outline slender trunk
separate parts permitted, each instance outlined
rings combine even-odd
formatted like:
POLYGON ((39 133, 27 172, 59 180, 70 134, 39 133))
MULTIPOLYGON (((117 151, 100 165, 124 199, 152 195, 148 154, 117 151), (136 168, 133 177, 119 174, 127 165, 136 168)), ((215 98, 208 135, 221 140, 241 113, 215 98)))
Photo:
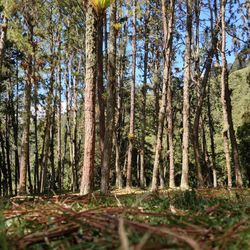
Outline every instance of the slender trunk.
POLYGON ((50 155, 51 173, 50 187, 54 192, 56 189, 56 176, 54 151, 55 139, 56 117, 55 118, 56 112, 56 96, 53 96, 53 104, 51 118, 50 138, 50 155))
POLYGON ((72 91, 73 80, 72 71, 73 73, 72 68, 73 59, 74 55, 72 54, 68 63, 68 67, 66 75, 67 75, 66 82, 66 123, 69 139, 67 142, 68 143, 69 153, 69 166, 71 170, 71 189, 74 193, 76 190, 75 191, 76 182, 75 177, 74 158, 73 140, 71 120, 72 100, 73 102, 72 96, 73 98, 72 91))
MULTIPOLYGON (((119 41, 120 39, 120 45, 119 52, 120 50, 119 61, 119 70, 117 82, 118 83, 117 94, 117 105, 115 123, 116 121, 115 128, 115 158, 116 180, 116 187, 118 188, 122 188, 123 184, 122 178, 121 161, 121 154, 122 134, 123 112, 123 94, 124 80, 126 65, 126 53, 128 33, 128 23, 129 22, 125 21, 124 24, 123 32, 119 32, 120 36, 119 41)), ((124 16, 128 15, 127 14, 127 8, 125 8, 125 11, 124 16)))
POLYGON ((1 126, 0 127, 0 136, 1 152, 2 150, 1 155, 1 169, 3 180, 3 189, 2 187, 3 192, 3 196, 7 196, 8 194, 8 172, 6 166, 6 158, 5 145, 4 141, 3 134, 1 126))
MULTIPOLYGON (((24 128, 22 137, 21 148, 20 172, 19 187, 19 192, 18 190, 19 195, 23 195, 27 193, 26 187, 27 177, 27 171, 29 164, 29 144, 30 132, 31 102, 31 89, 34 82, 33 73, 33 59, 31 55, 29 55, 28 58, 28 68, 24 89, 24 101, 23 122, 24 128)), ((32 45, 33 39, 33 28, 32 24, 29 23, 29 40, 32 45)))
POLYGON ((144 55, 143 76, 143 86, 141 91, 142 93, 142 133, 141 140, 140 161, 140 177, 139 175, 140 181, 140 187, 143 188, 145 187, 145 179, 144 175, 145 169, 145 146, 146 126, 146 106, 147 86, 148 68, 149 38, 148 40, 149 33, 149 29, 148 25, 150 13, 149 4, 148 0, 146 3, 146 9, 147 7, 144 23, 144 40, 145 38, 144 47, 144 55))
POLYGON ((204 185, 207 184, 206 186, 211 187, 212 185, 212 172, 211 163, 208 151, 207 142, 205 127, 205 122, 203 117, 201 121, 201 125, 202 143, 202 152, 204 164, 204 185))
POLYGON ((228 95, 226 95, 227 101, 228 119, 230 140, 231 142, 231 147, 233 159, 234 167, 235 171, 236 185, 239 189, 240 188, 243 186, 242 176, 241 175, 240 164, 238 148, 237 140, 236 139, 234 127, 232 115, 232 110, 230 93, 228 81, 228 77, 227 79, 226 88, 226 93, 227 91, 228 95))
POLYGON ((190 112, 189 93, 189 89, 191 77, 191 55, 192 33, 192 1, 190 0, 186 0, 187 11, 186 28, 187 28, 186 35, 185 61, 184 69, 184 76, 183 99, 183 128, 182 151, 182 165, 181 188, 183 189, 188 189, 189 187, 188 175, 189 173, 189 120, 190 112))
MULTIPOLYGON (((74 154, 73 163, 74 167, 75 183, 75 190, 78 190, 79 188, 78 175, 78 129, 77 131, 78 125, 78 80, 75 75, 73 81, 73 89, 74 95, 73 93, 74 99, 74 104, 73 111, 74 109, 73 118, 73 156, 74 154)), ((78 73, 80 69, 80 62, 79 64, 78 73)), ((81 62, 81 61, 82 60, 78 61, 81 62)))
MULTIPOLYGON (((5 146, 6 148, 6 156, 8 175, 8 182, 9 194, 12 195, 13 193, 12 183, 12 179, 11 160, 11 151, 10 136, 10 132, 11 116, 11 112, 10 113, 6 113, 5 118, 6 116, 5 123, 5 134, 6 142, 5 146)), ((7 92, 6 109, 7 110, 11 111, 12 108, 11 105, 13 101, 12 88, 11 78, 10 80, 9 78, 9 86, 7 86, 8 90, 7 92)))
POLYGON ((126 187, 131 189, 132 185, 132 169, 133 161, 132 163, 133 150, 134 140, 135 134, 134 136, 135 118, 135 91, 136 71, 136 34, 137 30, 136 29, 136 10, 137 0, 133 0, 133 25, 132 46, 132 75, 131 90, 130 111, 130 125, 128 138, 129 140, 128 152, 127 173, 127 178, 126 187))
POLYGON ((51 134, 52 122, 53 102, 52 104, 53 98, 54 78, 54 68, 55 67, 51 66, 51 71, 49 91, 47 99, 46 121, 45 125, 44 136, 44 148, 42 156, 42 167, 41 165, 42 172, 40 188, 40 192, 43 194, 48 187, 48 181, 47 177, 48 169, 48 162, 50 150, 51 134))
POLYGON ((226 159, 227 179, 228 183, 228 187, 231 188, 232 186, 231 163, 230 151, 229 142, 229 126, 227 98, 228 93, 227 92, 227 88, 226 86, 228 82, 227 62, 226 55, 226 35, 225 10, 227 1, 225 0, 221 0, 221 7, 220 5, 221 11, 221 55, 222 63, 221 84, 221 100, 223 112, 223 132, 224 150, 226 159))
POLYGON ((103 194, 107 194, 109 190, 109 182, 110 170, 111 160, 112 148, 113 128, 115 123, 114 119, 115 111, 115 98, 116 76, 116 30, 114 25, 116 24, 116 1, 111 5, 110 14, 110 33, 108 59, 108 91, 106 121, 104 142, 103 161, 101 176, 101 191, 103 194))
MULTIPOLYGON (((195 73, 194 71, 195 77, 194 81, 195 80, 197 87, 197 108, 201 110, 198 105, 202 106, 204 97, 202 95, 201 77, 200 68, 200 47, 199 49, 200 41, 200 33, 199 35, 200 27, 200 0, 196 0, 195 3, 195 21, 196 25, 195 40, 195 73)), ((199 128, 201 116, 201 112, 199 113, 196 112, 195 121, 194 119, 193 140, 193 144, 195 163, 196 167, 197 183, 198 187, 202 188, 204 186, 204 182, 201 169, 201 154, 199 142, 199 128)))
MULTIPOLYGON (((18 97, 19 87, 18 80, 19 82, 18 75, 18 63, 17 61, 16 78, 16 103, 17 103, 15 107, 14 98, 13 96, 11 105, 12 115, 12 125, 13 133, 14 143, 15 151, 14 149, 15 155, 15 195, 17 195, 18 184, 19 174, 19 161, 18 142, 18 97)), ((14 97, 14 94, 13 95, 14 97)))
POLYGON ((168 98, 167 107, 167 120, 168 132, 168 136, 169 156, 169 188, 175 188, 175 178, 174 159, 174 133, 173 114, 173 107, 172 94, 173 96, 172 87, 172 78, 170 77, 168 86, 167 91, 167 100, 168 98))
POLYGON ((97 59, 96 55, 97 51, 96 46, 96 20, 94 10, 90 3, 87 5, 86 18, 86 66, 85 85, 86 83, 85 92, 85 100, 84 98, 85 106, 85 129, 84 133, 85 137, 84 150, 84 158, 82 170, 82 177, 81 181, 80 194, 82 195, 90 193, 93 191, 93 182, 94 178, 93 173, 94 169, 95 145, 95 102, 96 80, 96 71, 97 59))
POLYGON ((59 64, 58 69, 58 78, 57 82, 58 86, 58 104, 57 110, 58 108, 57 125, 58 129, 57 142, 57 149, 58 167, 58 185, 59 191, 61 191, 63 187, 63 183, 62 166, 62 108, 61 104, 62 100, 61 94, 62 96, 62 74, 61 67, 59 64))
POLYGON ((105 101, 104 96, 105 90, 103 80, 103 29, 103 16, 101 15, 98 19, 98 33, 97 62, 98 71, 97 72, 97 94, 98 98, 99 116, 99 132, 100 140, 99 138, 100 148, 101 165, 102 167, 103 159, 104 144, 105 136, 105 101))
POLYGON ((159 113, 157 134, 156 143, 155 156, 153 169, 152 184, 151 190, 155 192, 158 188, 158 183, 157 179, 158 179, 159 166, 162 148, 162 143, 163 131, 165 116, 167 101, 167 90, 169 82, 171 72, 172 54, 172 48, 173 32, 174 24, 175 0, 171 0, 168 11, 170 11, 169 16, 167 13, 165 2, 166 1, 162 0, 162 16, 163 20, 164 42, 164 68, 163 77, 162 96, 159 113))
POLYGON ((207 104, 208 110, 208 118, 209 130, 210 140, 211 156, 212 160, 211 162, 212 166, 213 178, 213 187, 216 188, 217 188, 217 179, 216 162, 215 146, 214 139, 214 128, 212 114, 211 110, 210 93, 210 86, 208 86, 207 104))
POLYGON ((5 45, 7 36, 8 19, 4 16, 3 15, 3 19, 1 25, 0 42, 0 77, 2 73, 2 67, 4 56, 5 45))
POLYGON ((29 162, 29 145, 30 125, 30 114, 31 96, 32 75, 32 61, 30 58, 29 63, 29 71, 27 77, 25 81, 24 92, 24 103, 23 122, 24 128, 22 137, 21 148, 20 172, 19 187, 19 194, 26 194, 27 190, 26 189, 27 173, 27 169, 29 162))
POLYGON ((39 176, 39 159, 38 142, 38 121, 37 117, 38 109, 38 88, 37 83, 34 87, 34 105, 35 111, 34 120, 34 124, 35 142, 35 155, 34 172, 34 190, 36 192, 34 193, 39 192, 40 183, 39 176))
POLYGON ((159 104, 160 94, 160 90, 159 86, 160 78, 159 79, 160 72, 159 67, 160 69, 159 63, 159 59, 158 61, 159 52, 157 47, 156 52, 156 57, 153 64, 153 82, 154 100, 154 105, 155 109, 154 116, 154 134, 157 138, 157 133, 159 122, 159 111, 160 109, 159 104))

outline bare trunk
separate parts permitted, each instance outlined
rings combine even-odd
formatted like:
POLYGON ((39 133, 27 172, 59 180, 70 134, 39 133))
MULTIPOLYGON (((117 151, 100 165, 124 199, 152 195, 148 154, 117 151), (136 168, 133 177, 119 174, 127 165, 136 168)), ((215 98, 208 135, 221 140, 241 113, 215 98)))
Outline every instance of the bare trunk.
POLYGON ((232 186, 231 164, 230 150, 229 143, 229 131, 228 114, 227 95, 228 95, 227 91, 228 75, 227 69, 226 48, 226 35, 225 31, 226 27, 225 20, 225 14, 226 0, 221 0, 221 55, 222 63, 221 84, 221 100, 223 112, 223 132, 224 150, 226 159, 227 179, 228 183, 228 187, 231 188, 232 186))
POLYGON ((201 169, 201 155, 199 141, 199 129, 201 113, 202 108, 198 106, 201 105, 202 107, 204 97, 203 96, 201 83, 200 62, 200 47, 199 49, 200 41, 200 36, 199 32, 200 24, 200 0, 196 0, 195 3, 195 21, 196 25, 195 40, 195 75, 194 79, 196 83, 197 87, 197 105, 196 109, 200 109, 200 112, 196 113, 195 119, 194 121, 193 138, 193 142, 194 154, 196 169, 197 181, 198 187, 202 188, 204 186, 204 182, 201 169))
POLYGON ((99 141, 100 145, 101 167, 102 166, 103 162, 103 153, 104 149, 105 131, 105 98, 104 96, 105 90, 103 82, 103 31, 103 16, 101 15, 98 19, 98 40, 97 65, 98 69, 97 74, 97 88, 98 100, 99 114, 98 112, 99 120, 99 133, 100 137, 99 141))
POLYGON ((183 128, 182 151, 182 165, 181 188, 184 189, 188 189, 189 187, 188 175, 189 173, 189 117, 190 113, 189 94, 189 89, 191 77, 191 55, 192 33, 192 2, 191 0, 187 0, 186 3, 187 8, 186 33, 186 45, 185 54, 184 77, 183 100, 183 128))
POLYGON ((40 192, 43 194, 48 187, 48 181, 47 177, 48 169, 48 162, 50 150, 51 134, 52 122, 52 118, 53 106, 52 108, 53 102, 52 104, 53 98, 54 76, 54 69, 52 65, 51 67, 50 85, 47 100, 46 120, 46 121, 44 133, 44 149, 42 155, 41 167, 42 175, 41 175, 40 192))
POLYGON ((149 39, 148 40, 149 33, 149 29, 148 25, 150 12, 148 0, 146 3, 146 9, 147 7, 144 23, 144 40, 145 38, 144 47, 144 55, 143 76, 143 86, 141 91, 142 93, 142 121, 142 133, 141 140, 140 161, 140 168, 139 175, 140 183, 140 187, 143 188, 145 187, 145 179, 144 175, 145 169, 145 146, 146 126, 146 101, 147 91, 148 63, 148 59, 149 39))
MULTIPOLYGON (((31 92, 32 86, 34 82, 33 69, 33 59, 31 55, 29 55, 27 59, 28 67, 25 83, 24 88, 24 101, 23 122, 24 128, 22 137, 21 148, 20 170, 19 186, 19 190, 18 193, 21 194, 26 194, 27 192, 26 188, 27 176, 27 170, 29 166, 29 144, 30 132, 31 102, 31 92)), ((28 17, 29 39, 30 44, 33 44, 33 30, 34 28, 32 24, 31 17, 28 17)))
POLYGON ((229 94, 226 96, 227 100, 228 114, 229 132, 231 144, 231 148, 232 152, 234 166, 235 170, 236 185, 239 189, 240 188, 243 186, 242 176, 241 175, 240 164, 238 148, 237 140, 236 139, 234 127, 232 115, 232 110, 230 92, 228 83, 228 79, 227 77, 226 90, 227 88, 226 92, 229 94))
POLYGON ((135 91, 136 71, 136 9, 137 1, 133 0, 133 26, 132 47, 132 75, 131 90, 130 111, 130 125, 128 138, 129 140, 128 152, 127 173, 127 180, 126 184, 127 188, 131 188, 132 186, 132 165, 133 165, 132 161, 133 149, 134 140, 135 134, 134 136, 135 118, 135 91))
POLYGON ((108 89, 107 108, 106 121, 104 143, 103 160, 101 180, 101 191, 103 194, 107 194, 109 190, 109 181, 111 160, 113 135, 114 120, 115 110, 115 98, 116 76, 116 30, 114 26, 116 22, 116 4, 115 2, 111 5, 110 14, 110 39, 108 57, 108 89))
POLYGON ((8 20, 4 15, 3 18, 1 25, 0 42, 0 77, 2 72, 2 67, 4 55, 5 44, 6 42, 7 34, 8 20))
POLYGON ((173 114, 173 107, 172 94, 173 96, 172 87, 172 78, 170 77, 168 86, 167 91, 167 100, 168 98, 167 107, 167 120, 168 132, 168 136, 169 156, 169 188, 175 188, 175 177, 174 158, 174 133, 173 114))
POLYGON ((214 128, 212 116, 211 110, 210 93, 210 86, 208 86, 207 104, 208 108, 208 117, 209 131, 210 139, 211 155, 212 161, 211 161, 213 176, 213 187, 216 188, 217 188, 217 179, 216 162, 215 148, 214 137, 214 128))
POLYGON ((85 85, 86 83, 85 92, 85 97, 84 101, 85 107, 85 115, 84 148, 84 158, 82 170, 82 176, 80 190, 80 194, 83 195, 93 192, 93 177, 95 154, 95 108, 96 74, 97 58, 96 37, 97 33, 96 28, 96 20, 94 10, 92 6, 89 4, 87 5, 86 20, 86 66, 85 85))
POLYGON ((58 104, 57 110, 58 108, 57 123, 58 132, 57 139, 57 149, 58 167, 58 174, 57 172, 58 178, 58 185, 59 191, 61 191, 63 187, 63 183, 62 166, 62 109, 61 104, 62 98, 61 100, 62 84, 61 86, 62 77, 61 66, 58 66, 58 78, 57 82, 58 86, 58 104))
MULTIPOLYGON (((123 32, 120 31, 118 34, 120 34, 119 41, 120 45, 118 51, 120 52, 119 57, 119 61, 118 65, 119 67, 119 71, 117 77, 117 83, 118 85, 116 93, 117 93, 117 107, 115 117, 115 151, 115 158, 116 180, 116 187, 118 188, 122 188, 123 184, 122 174, 121 163, 121 153, 122 135, 123 113, 124 108, 123 101, 123 97, 124 80, 126 65, 126 53, 128 34, 128 22, 125 20, 123 28, 123 32)), ((124 11, 125 11, 123 15, 126 16, 127 14, 127 9, 126 7, 124 11)))
POLYGON ((162 96, 159 113, 158 124, 157 136, 156 143, 155 156, 153 169, 152 184, 151 190, 155 192, 158 188, 158 183, 157 179, 158 179, 159 166, 162 148, 162 143, 163 131, 165 116, 167 101, 167 90, 169 82, 171 67, 172 46, 174 17, 174 11, 175 1, 173 0, 170 1, 170 5, 168 10, 172 10, 168 16, 164 0, 162 0, 162 16, 163 20, 164 42, 164 48, 165 52, 164 57, 164 68, 163 77, 162 96))
POLYGON ((24 103, 23 122, 24 128, 22 137, 21 148, 20 172, 19 187, 19 192, 18 190, 19 195, 23 195, 27 193, 26 187, 27 177, 27 170, 29 162, 29 146, 30 126, 30 118, 31 114, 30 110, 31 102, 31 96, 32 76, 32 60, 29 60, 29 70, 26 81, 25 80, 24 93, 24 103))

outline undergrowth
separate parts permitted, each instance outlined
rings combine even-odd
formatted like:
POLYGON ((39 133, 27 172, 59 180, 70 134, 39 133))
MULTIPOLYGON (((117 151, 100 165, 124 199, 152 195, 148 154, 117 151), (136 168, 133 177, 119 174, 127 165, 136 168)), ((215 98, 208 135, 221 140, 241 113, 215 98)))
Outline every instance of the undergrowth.
POLYGON ((32 200, 14 200, 7 207, 2 205, 0 216, 0 249, 71 249, 118 249, 129 245, 129 249, 233 249, 250 249, 250 190, 195 190, 182 192, 177 190, 156 193, 142 192, 136 192, 128 194, 119 194, 114 192, 107 198, 95 193, 91 198, 72 195, 57 196, 48 198, 42 197, 32 200))

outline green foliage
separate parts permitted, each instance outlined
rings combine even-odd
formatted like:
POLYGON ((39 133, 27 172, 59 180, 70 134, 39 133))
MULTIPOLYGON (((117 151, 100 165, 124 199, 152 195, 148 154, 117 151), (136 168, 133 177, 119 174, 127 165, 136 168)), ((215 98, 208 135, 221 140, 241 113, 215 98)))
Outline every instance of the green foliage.
POLYGON ((91 0, 91 2, 95 8, 97 12, 97 13, 101 13, 107 9, 112 3, 115 0, 91 0))

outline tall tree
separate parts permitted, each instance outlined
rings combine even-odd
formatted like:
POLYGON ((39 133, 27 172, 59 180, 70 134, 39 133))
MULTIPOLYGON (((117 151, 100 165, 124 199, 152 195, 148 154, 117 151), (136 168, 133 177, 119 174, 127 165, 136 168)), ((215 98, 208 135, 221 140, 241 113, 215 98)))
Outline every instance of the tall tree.
POLYGON ((146 126, 146 104, 147 90, 148 70, 148 64, 149 44, 149 26, 150 10, 150 6, 148 1, 147 0, 145 5, 146 11, 146 13, 144 19, 144 40, 145 38, 144 45, 144 54, 143 75, 143 84, 141 92, 142 92, 142 134, 141 139, 140 160, 140 187, 143 188, 145 187, 145 178, 144 174, 145 170, 145 146, 146 126))
POLYGON ((236 139, 235 134, 232 116, 232 111, 230 93, 228 79, 228 71, 226 53, 226 28, 225 11, 227 2, 226 0, 222 0, 220 8, 221 8, 221 56, 222 62, 221 85, 221 99, 223 111, 223 128, 224 148, 226 159, 226 163, 228 174, 228 186, 231 187, 232 185, 231 168, 231 164, 229 144, 229 136, 230 138, 232 151, 233 159, 235 170, 236 183, 237 187, 241 187, 243 184, 241 175, 239 158, 238 147, 236 139))
POLYGON ((182 165, 181 188, 184 189, 188 189, 189 187, 188 175, 189 173, 189 124, 190 120, 189 119, 190 114, 189 91, 190 84, 191 78, 191 58, 192 54, 191 50, 192 40, 192 14, 193 4, 191 0, 186 0, 186 6, 187 10, 186 19, 186 42, 185 53, 184 62, 185 60, 184 67, 184 75, 183 98, 183 128, 182 151, 182 165))
POLYGON ((152 185, 151 190, 156 191, 158 187, 158 181, 159 166, 162 148, 162 143, 163 131, 165 116, 167 101, 167 90, 169 82, 171 72, 172 54, 172 46, 174 25, 174 18, 175 2, 174 0, 170 0, 167 10, 165 0, 161 1, 164 37, 164 67, 163 78, 162 93, 162 97, 160 106, 158 122, 158 126, 156 142, 155 156, 154 161, 152 181, 152 185), (168 11, 171 13, 168 15, 168 11))
POLYGON ((85 88, 84 111, 85 116, 84 145, 84 157, 82 171, 82 176, 80 190, 80 194, 82 195, 90 193, 93 191, 93 178, 95 150, 95 116, 96 78, 97 55, 96 40, 97 36, 96 21, 95 11, 93 5, 88 0, 86 8, 86 52, 87 50, 86 59, 85 88))
MULTIPOLYGON (((24 89, 24 100, 23 123, 24 128, 23 132, 21 146, 20 172, 19 187, 19 194, 26 194, 27 190, 26 191, 27 173, 27 169, 29 165, 29 152, 30 148, 29 144, 30 132, 30 128, 31 106, 31 89, 34 83, 33 64, 33 58, 32 54, 28 54, 26 59, 27 69, 25 84, 24 89)), ((26 4, 24 8, 26 8, 25 13, 25 19, 27 24, 28 30, 28 40, 31 45, 33 44, 34 28, 34 23, 33 25, 34 20, 30 13, 32 12, 31 7, 32 9, 32 3, 26 4)))
POLYGON ((136 61, 137 43, 136 39, 137 35, 136 18, 137 12, 136 13, 137 0, 133 0, 133 18, 132 23, 133 27, 132 42, 132 76, 131 87, 131 91, 130 96, 131 94, 130 105, 130 123, 128 139, 129 139, 128 153, 127 168, 127 180, 126 184, 127 188, 131 188, 132 186, 132 167, 133 163, 132 161, 133 151, 133 147, 135 136, 135 107, 135 92, 136 72, 136 61))
POLYGON ((104 141, 103 160, 101 182, 101 193, 107 194, 109 190, 109 182, 110 170, 111 160, 112 146, 114 122, 115 108, 115 98, 116 76, 116 35, 117 31, 115 27, 116 21, 116 1, 111 5, 110 12, 110 34, 109 38, 108 65, 108 93, 106 111, 106 119, 105 134, 104 141))
POLYGON ((232 186, 231 162, 230 152, 229 137, 229 132, 228 111, 227 99, 227 95, 229 95, 227 86, 228 82, 227 62, 226 55, 226 31, 225 14, 225 10, 227 1, 225 0, 221 0, 220 10, 221 12, 221 55, 222 63, 221 84, 221 99, 223 114, 223 133, 224 149, 226 160, 227 177, 228 187, 231 188, 232 186))

